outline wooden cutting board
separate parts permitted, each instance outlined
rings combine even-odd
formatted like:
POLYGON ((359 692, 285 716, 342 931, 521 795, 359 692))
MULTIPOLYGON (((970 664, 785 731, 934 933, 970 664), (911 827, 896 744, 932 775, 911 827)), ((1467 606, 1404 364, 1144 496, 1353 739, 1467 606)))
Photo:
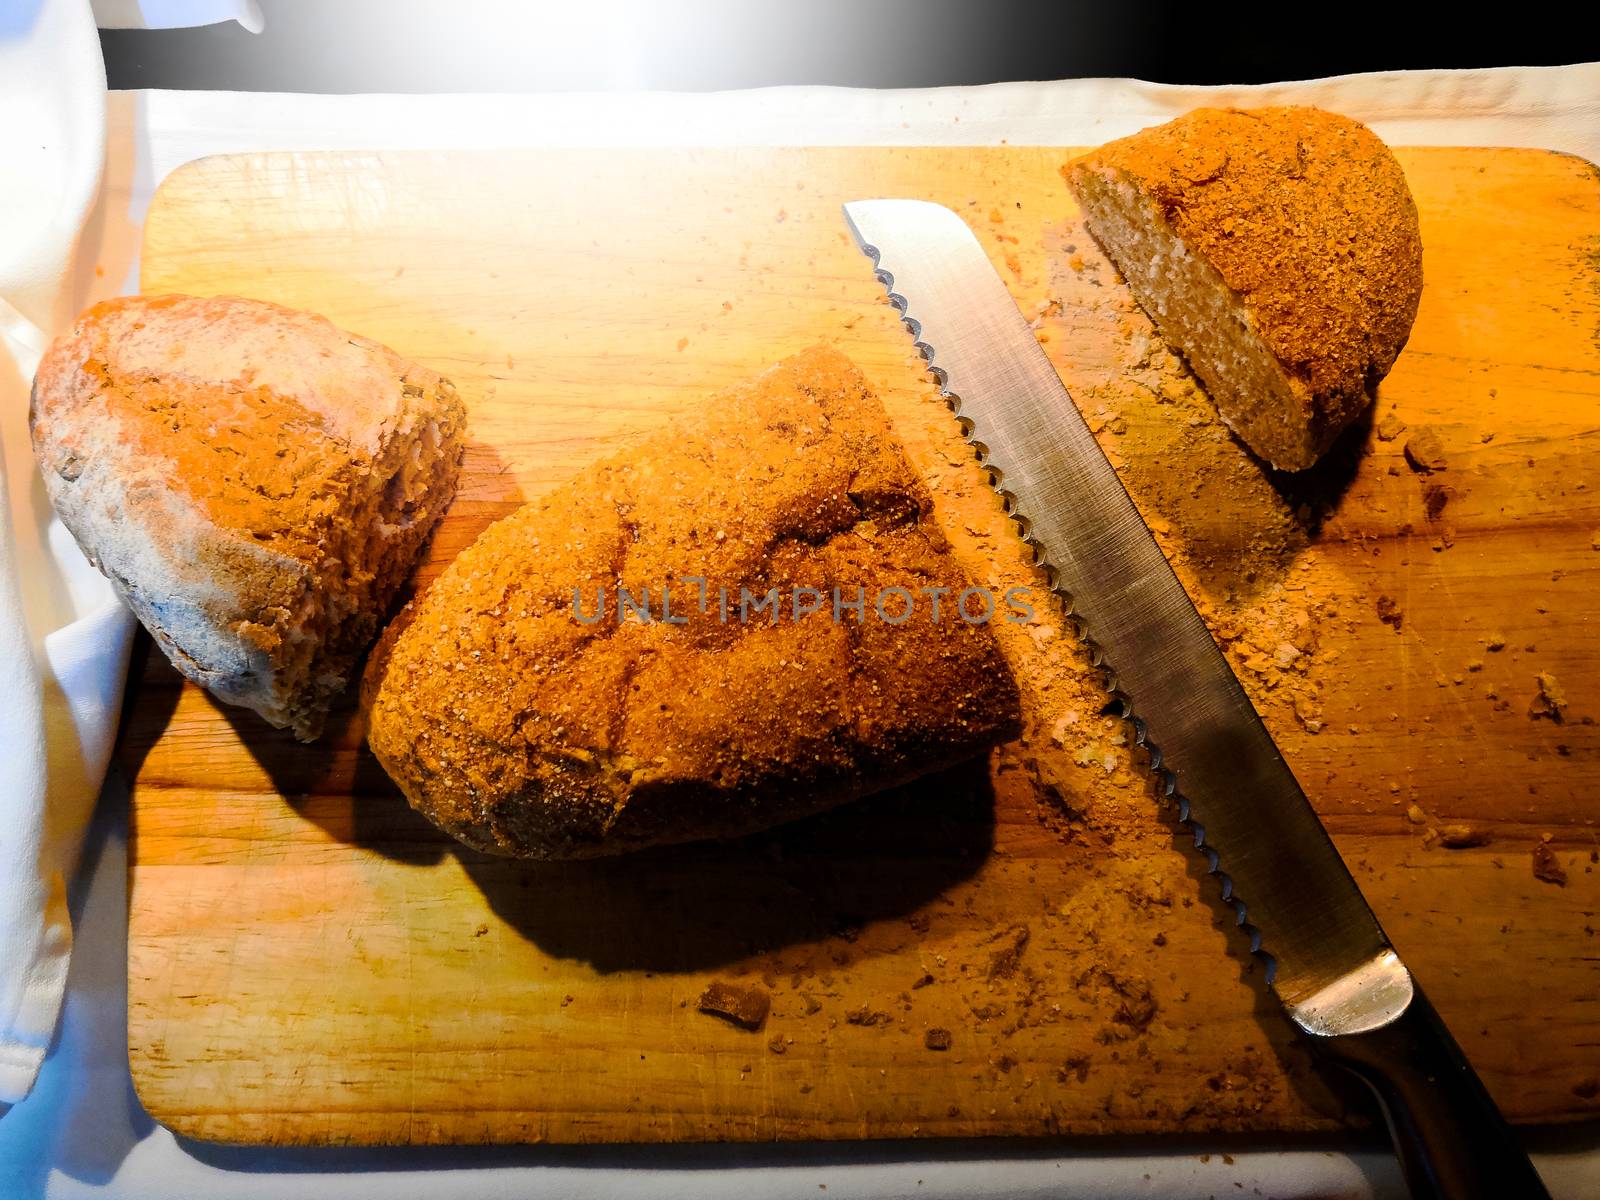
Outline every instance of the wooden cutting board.
MULTIPOLYGON (((1269 477, 1229 438, 1086 235, 1056 172, 1072 150, 1005 148, 279 155, 203 159, 168 178, 149 211, 143 263, 146 290, 242 294, 315 310, 452 375, 471 408, 472 437, 461 492, 419 576, 425 583, 496 517, 770 361, 821 339, 839 344, 877 384, 965 567, 980 582, 1036 583, 871 273, 846 236, 837 205, 860 195, 926 196, 967 215, 1230 655, 1385 925, 1507 1112, 1521 1122, 1600 1116, 1600 873, 1594 869, 1600 766, 1600 189, 1593 166, 1540 152, 1432 149, 1401 154, 1422 214, 1428 284, 1413 336, 1368 422, 1307 477, 1269 477), (1535 878, 1534 850, 1545 838, 1566 884, 1535 878)), ((759 1139, 1329 1129, 1359 1111, 1307 1064, 1205 877, 1145 785, 1079 649, 1044 612, 1035 625, 1001 630, 1026 694, 1027 734, 990 760, 762 837, 576 866, 518 864, 465 852, 410 812, 361 743, 361 718, 348 706, 310 748, 212 703, 153 655, 137 676, 119 759, 134 782, 129 985, 131 1062, 138 1093, 156 1119, 197 1138, 273 1144, 759 1139), (769 993, 772 1014, 756 1033, 697 1011, 697 997, 716 978, 769 993)))

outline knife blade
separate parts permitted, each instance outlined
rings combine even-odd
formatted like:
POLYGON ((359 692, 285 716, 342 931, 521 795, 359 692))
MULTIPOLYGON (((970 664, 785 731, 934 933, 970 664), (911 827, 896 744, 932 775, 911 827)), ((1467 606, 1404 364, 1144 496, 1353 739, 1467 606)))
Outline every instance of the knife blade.
POLYGON ((1160 789, 1174 800, 1256 952, 1266 961, 1266 981, 1293 1023, 1378 1091, 1414 1191, 1443 1195, 1544 1195, 1541 1183, 1486 1093, 1391 945, 1296 779, 974 234, 954 212, 923 200, 875 199, 844 204, 845 221, 885 287, 1052 588, 1061 598, 1147 753, 1160 789))

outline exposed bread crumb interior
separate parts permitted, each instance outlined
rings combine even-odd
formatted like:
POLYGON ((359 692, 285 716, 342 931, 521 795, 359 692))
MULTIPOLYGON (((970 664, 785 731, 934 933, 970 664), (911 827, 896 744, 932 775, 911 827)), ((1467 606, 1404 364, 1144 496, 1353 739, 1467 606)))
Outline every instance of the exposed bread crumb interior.
POLYGON ((1200 110, 1113 142, 1062 168, 1091 230, 1167 341, 1187 357, 1227 424, 1255 454, 1281 470, 1309 468, 1364 411, 1408 338, 1423 289, 1419 217, 1400 165, 1383 141, 1357 121, 1307 106, 1200 110))
MULTIPOLYGON (((346 688, 356 661, 376 635, 389 603, 405 580, 453 487, 461 450, 454 438, 459 422, 443 430, 435 405, 456 403, 452 386, 441 379, 436 396, 424 398, 421 385, 401 381, 404 394, 393 430, 376 461, 347 456, 328 483, 329 512, 304 532, 298 548, 311 550, 296 602, 289 611, 266 609, 258 620, 241 623, 240 636, 272 653, 275 644, 283 647, 271 661, 271 689, 276 703, 259 710, 271 723, 292 729, 303 738, 316 737, 329 706, 346 688)), ((324 446, 329 456, 350 455, 349 446, 324 446)))
POLYGON ((1225 423, 1268 461, 1286 466, 1309 465, 1320 453, 1319 437, 1314 436, 1313 402, 1304 384, 1287 375, 1255 327, 1250 311, 1213 267, 1176 235, 1157 204, 1128 178, 1085 173, 1077 192, 1095 234, 1167 342, 1179 347, 1211 397, 1225 423))

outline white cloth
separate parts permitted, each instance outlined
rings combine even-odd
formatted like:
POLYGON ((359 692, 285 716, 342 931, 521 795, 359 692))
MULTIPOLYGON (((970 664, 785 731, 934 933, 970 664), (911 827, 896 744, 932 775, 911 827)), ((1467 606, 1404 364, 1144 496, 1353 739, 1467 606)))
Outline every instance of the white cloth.
POLYGON ((161 27, 232 19, 259 31, 261 14, 253 0, 93 0, 7 0, 0 4, 0 163, 7 174, 0 188, 0 1113, 27 1093, 48 1048, 60 1010, 73 940, 65 886, 102 780, 114 736, 133 625, 130 616, 51 512, 33 464, 27 421, 29 385, 43 348, 90 300, 122 289, 100 282, 77 257, 81 231, 98 198, 105 157, 106 89, 96 27, 161 27))
POLYGON ((98 193, 105 147, 104 75, 95 28, 82 4, 9 5, 0 19, 0 160, 7 177, 0 185, 0 1109, 22 1097, 31 1085, 57 1022, 72 942, 65 883, 103 775, 118 714, 131 622, 109 587, 52 518, 33 464, 27 426, 28 390, 40 353, 53 333, 77 311, 83 288, 71 269, 81 226, 98 193))
MULTIPOLYGON (((1385 1151, 1244 1153, 1200 1163, 1196 1153, 1223 1147, 1189 1143, 1163 1156, 1099 1156, 1085 1151, 1012 1153, 984 1146, 632 1148, 339 1152, 207 1148, 179 1142, 139 1112, 126 1079, 123 853, 119 807, 103 812, 92 883, 79 902, 81 945, 73 964, 64 1026, 34 1094, 0 1123, 0 1196, 173 1198, 318 1195, 330 1200, 512 1196, 906 1196, 1033 1197, 1233 1194, 1235 1182, 1269 1195, 1364 1198, 1404 1194, 1385 1151)), ((545 145, 1012 144, 1083 144, 1106 140, 1202 103, 1311 102, 1362 117, 1395 144, 1542 145, 1600 159, 1600 64, 1573 68, 1375 75, 1259 88, 1198 89, 1101 80, 894 93, 810 88, 683 96, 323 96, 153 92, 113 94, 109 107, 107 175, 87 236, 107 274, 94 290, 130 290, 136 286, 138 233, 155 184, 180 164, 206 154, 275 149, 545 145)), ((1600 1158, 1565 1150, 1537 1158, 1553 1193, 1564 1200, 1600 1197, 1600 1158)))

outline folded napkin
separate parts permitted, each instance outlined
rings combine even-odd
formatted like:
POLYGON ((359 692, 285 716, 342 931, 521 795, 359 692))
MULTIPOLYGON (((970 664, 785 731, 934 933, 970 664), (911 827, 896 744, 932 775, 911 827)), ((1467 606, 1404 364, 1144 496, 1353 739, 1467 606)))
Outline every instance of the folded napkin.
POLYGON ((0 6, 0 275, 0 1113, 28 1093, 51 1039, 60 1009, 72 940, 65 885, 102 779, 116 726, 133 620, 50 511, 30 451, 27 416, 32 373, 51 336, 69 322, 87 298, 89 272, 72 270, 80 230, 96 199, 105 151, 105 79, 96 30, 87 4, 67 1, 0 6))

